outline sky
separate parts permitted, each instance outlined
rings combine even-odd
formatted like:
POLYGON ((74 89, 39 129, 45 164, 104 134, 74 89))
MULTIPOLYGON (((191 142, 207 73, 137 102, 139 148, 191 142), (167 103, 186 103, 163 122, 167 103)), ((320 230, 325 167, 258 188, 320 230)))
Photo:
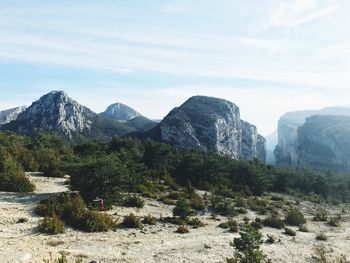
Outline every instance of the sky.
POLYGON ((121 102, 130 106, 152 119, 161 119, 174 107, 179 106, 192 95, 204 95, 222 98, 234 102, 240 109, 242 118, 254 124, 264 136, 272 133, 280 116, 289 111, 320 108, 328 106, 350 104, 350 1, 346 0, 103 0, 62 0, 58 1, 36 0, 0 0, 0 110, 22 105, 29 105, 40 96, 53 90, 63 90, 75 100, 97 112, 101 112, 112 103, 121 102))

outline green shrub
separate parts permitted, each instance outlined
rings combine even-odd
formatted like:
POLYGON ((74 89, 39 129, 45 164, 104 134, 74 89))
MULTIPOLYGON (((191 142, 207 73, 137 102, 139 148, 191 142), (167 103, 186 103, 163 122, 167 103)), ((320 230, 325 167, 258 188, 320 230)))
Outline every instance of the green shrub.
POLYGON ((186 234, 190 232, 188 228, 186 226, 182 225, 181 225, 177 228, 176 233, 182 234, 186 234))
POLYGON ((323 233, 320 233, 316 235, 316 240, 321 241, 327 241, 328 240, 327 236, 323 233))
POLYGON ((257 218, 254 218, 256 219, 252 222, 251 223, 250 225, 257 229, 261 229, 263 228, 262 221, 258 216, 257 218))
POLYGON ((193 208, 195 210, 199 211, 204 209, 205 207, 204 203, 202 199, 199 195, 195 194, 191 197, 191 198, 189 203, 192 209, 193 208))
POLYGON ((283 221, 279 216, 275 214, 271 214, 270 216, 266 218, 262 221, 263 225, 269 227, 279 229, 285 228, 283 227, 285 226, 283 221))
POLYGON ((150 215, 148 215, 144 217, 142 223, 148 225, 156 225, 157 221, 157 220, 154 216, 150 215))
POLYGON ((280 201, 284 202, 285 200, 283 196, 273 195, 271 197, 272 202, 273 201, 280 201))
POLYGON ((19 218, 16 223, 20 224, 23 223, 27 223, 28 221, 28 219, 26 218, 19 218))
POLYGON ((213 197, 211 201, 211 207, 215 213, 216 213, 223 216, 233 217, 238 215, 238 213, 236 210, 235 205, 232 199, 228 198, 223 198, 213 197))
POLYGON ((330 218, 328 222, 329 225, 335 227, 339 227, 341 224, 341 215, 339 214, 335 216, 330 218))
POLYGON ((267 238, 266 243, 270 244, 274 244, 276 241, 276 237, 272 235, 267 234, 267 238))
POLYGON ((51 177, 59 178, 63 178, 65 175, 66 174, 62 171, 57 169, 50 170, 52 169, 49 170, 44 172, 44 176, 51 177))
POLYGON ((38 227, 39 231, 39 232, 44 233, 51 235, 55 235, 59 234, 64 233, 64 224, 60 218, 58 216, 54 215, 52 218, 46 217, 40 222, 38 227))
POLYGON ((179 199, 181 200, 178 200, 174 209, 173 210, 173 214, 174 216, 178 216, 181 218, 186 218, 191 215, 193 214, 193 212, 189 204, 188 200, 184 199, 179 199))
POLYGON ((125 228, 141 228, 142 226, 142 224, 140 218, 136 216, 132 213, 127 216, 125 216, 123 220, 122 225, 125 228))
POLYGON ((74 262, 73 261, 69 261, 67 258, 66 254, 62 252, 60 258, 54 259, 53 260, 52 255, 50 255, 50 259, 46 260, 44 258, 43 262, 46 263, 69 263, 69 262, 73 263, 83 263, 83 261, 81 257, 77 257, 74 261, 74 262))
POLYGON ((285 230, 284 234, 290 236, 294 236, 292 237, 296 236, 296 232, 290 228, 285 227, 287 228, 283 229, 285 230))
POLYGON ((35 210, 36 213, 41 216, 52 217, 56 215, 68 225, 72 226, 76 229, 84 231, 93 232, 107 231, 115 226, 115 223, 110 215, 96 212, 88 211, 84 201, 79 194, 75 193, 63 193, 55 196, 52 196, 47 199, 40 201, 35 210))
POLYGON ((115 223, 113 219, 110 215, 93 211, 89 211, 87 212, 86 212, 81 220, 81 225, 78 227, 82 230, 89 232, 106 232, 110 230, 111 228, 115 227, 115 223))
POLYGON ((247 206, 247 201, 240 195, 238 195, 235 199, 236 206, 242 208, 248 207, 247 206))
POLYGON ((239 227, 237 221, 230 219, 229 220, 218 225, 220 226, 217 226, 224 229, 228 229, 228 230, 233 233, 237 233, 239 231, 239 227))
POLYGON ((309 232, 309 230, 307 226, 305 225, 300 225, 298 230, 301 232, 305 232, 305 233, 309 232))
POLYGON ((240 233, 240 238, 234 238, 234 241, 230 244, 236 249, 235 254, 233 259, 231 259, 231 262, 248 263, 259 263, 268 262, 266 257, 260 249, 260 245, 263 243, 262 238, 262 234, 258 230, 253 227, 247 224, 240 233))
POLYGON ((319 221, 326 222, 328 217, 328 212, 324 209, 320 208, 322 209, 318 209, 316 213, 313 218, 314 221, 318 221, 319 223, 319 221))
POLYGON ((126 196, 121 204, 126 207, 131 207, 142 208, 145 204, 144 200, 140 197, 136 195, 132 195, 130 196, 126 196))
POLYGON ((191 226, 192 228, 196 228, 203 227, 206 225, 198 218, 194 218, 190 219, 187 223, 187 225, 191 226))
POLYGON ((298 226, 302 225, 306 223, 306 220, 303 214, 300 210, 296 209, 290 209, 287 214, 285 219, 285 223, 292 226, 298 226))
POLYGON ((239 214, 247 214, 248 212, 246 209, 241 207, 242 208, 237 208, 235 211, 239 214))

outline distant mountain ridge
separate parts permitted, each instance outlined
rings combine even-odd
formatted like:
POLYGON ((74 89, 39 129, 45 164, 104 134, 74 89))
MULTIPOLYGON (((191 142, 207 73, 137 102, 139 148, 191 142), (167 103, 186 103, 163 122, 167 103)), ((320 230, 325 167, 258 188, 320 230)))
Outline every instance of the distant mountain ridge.
POLYGON ((253 125, 240 119, 240 110, 236 105, 223 99, 201 96, 193 96, 179 107, 174 109, 158 124, 145 117, 130 107, 120 103, 111 104, 105 112, 98 114, 69 97, 64 91, 53 91, 41 97, 13 120, 0 126, 2 131, 8 130, 21 134, 32 136, 42 132, 51 132, 64 135, 74 141, 86 138, 104 141, 109 140, 114 136, 129 136, 149 138, 180 147, 213 152, 236 159, 245 160, 258 159, 265 163, 266 155, 266 141, 264 137, 258 134, 257 128, 253 125))
POLYGON ((2 130, 9 130, 20 134, 33 135, 42 132, 52 132, 62 134, 69 137, 70 139, 87 137, 88 138, 106 140, 114 136, 122 136, 128 133, 146 129, 144 126, 145 123, 135 121, 129 124, 128 122, 122 123, 100 115, 96 113, 72 99, 64 91, 53 91, 40 98, 24 111, 13 121, 0 126, 2 130))
POLYGON ((21 106, 19 107, 18 107, 6 110, 0 111, 0 125, 11 122, 11 121, 16 120, 19 115, 24 111, 25 111, 26 107, 27 106, 21 106))
MULTIPOLYGON (((328 107, 320 110, 314 110, 291 112, 285 114, 279 119, 278 126, 278 143, 274 152, 276 160, 276 164, 280 166, 289 166, 298 167, 305 166, 305 164, 309 162, 305 154, 301 154, 306 149, 303 149, 302 138, 310 136, 305 134, 306 131, 312 131, 311 125, 316 125, 315 119, 321 121, 323 116, 324 119, 333 122, 333 119, 341 120, 337 117, 346 116, 350 116, 350 108, 340 107, 328 107), (302 160, 305 156, 306 160, 302 160)), ((315 140, 313 146, 320 149, 321 149, 321 142, 325 140, 326 137, 322 141, 319 137, 319 145, 318 147, 315 140)), ((323 123, 324 127, 322 129, 328 127, 328 123, 325 121, 323 123)), ((310 161, 310 166, 314 167, 315 165, 310 161)), ((322 163, 322 167, 326 167, 328 166, 322 163)), ((323 133, 325 137, 329 133, 323 133)), ((318 153, 321 157, 322 152, 318 153)))

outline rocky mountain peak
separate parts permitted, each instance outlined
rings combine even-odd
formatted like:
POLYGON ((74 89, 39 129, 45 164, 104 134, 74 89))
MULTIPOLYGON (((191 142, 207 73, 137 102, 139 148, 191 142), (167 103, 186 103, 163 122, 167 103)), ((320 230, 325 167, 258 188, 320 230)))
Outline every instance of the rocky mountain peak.
POLYGON ((137 117, 141 117, 142 115, 138 112, 132 108, 128 106, 118 102, 118 103, 113 104, 108 107, 107 108, 102 114, 104 116, 115 120, 122 121, 127 121, 133 119, 137 117))
POLYGON ((258 149, 258 147, 264 147, 264 141, 259 137, 256 127, 240 119, 240 110, 235 104, 226 100, 217 98, 202 96, 194 96, 189 99, 179 107, 172 110, 157 127, 159 132, 155 132, 161 141, 181 147, 216 152, 222 155, 229 156, 235 159, 243 159, 264 158, 263 154, 259 155, 258 153, 265 152, 265 149, 258 149))
POLYGON ((73 132, 81 132, 85 129, 91 129, 92 119, 97 115, 87 108, 81 105, 71 98, 63 91, 53 91, 43 96, 37 101, 33 102, 31 106, 17 118, 16 122, 4 128, 9 128, 24 134, 29 134, 40 131, 53 132, 59 132, 71 137, 73 132))

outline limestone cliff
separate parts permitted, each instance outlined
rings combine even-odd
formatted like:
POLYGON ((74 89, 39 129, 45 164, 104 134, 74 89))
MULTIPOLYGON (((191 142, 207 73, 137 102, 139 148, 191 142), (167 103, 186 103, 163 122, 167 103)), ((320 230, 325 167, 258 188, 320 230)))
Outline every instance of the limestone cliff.
POLYGON ((256 127, 240 119, 240 109, 234 104, 226 100, 202 96, 193 96, 179 107, 172 110, 156 128, 159 132, 152 132, 157 135, 160 141, 181 147, 216 152, 222 155, 231 157, 237 159, 251 160, 259 157, 261 161, 265 162, 265 142, 260 135, 258 135, 256 127))

